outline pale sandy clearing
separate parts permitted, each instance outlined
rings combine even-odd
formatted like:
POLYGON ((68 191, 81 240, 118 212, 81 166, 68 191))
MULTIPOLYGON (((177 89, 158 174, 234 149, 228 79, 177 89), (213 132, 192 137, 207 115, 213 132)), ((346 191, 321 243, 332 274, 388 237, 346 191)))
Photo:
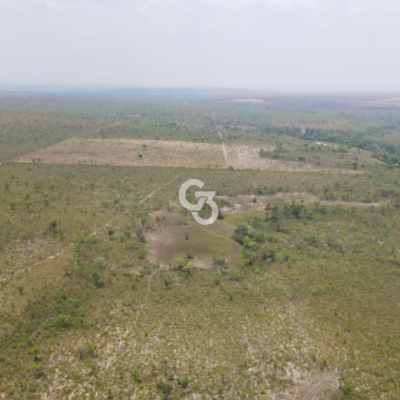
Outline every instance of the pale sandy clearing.
POLYGON ((220 144, 200 143, 177 141, 139 140, 123 139, 83 139, 75 138, 46 148, 37 150, 22 156, 17 157, 12 161, 30 163, 34 160, 49 164, 91 164, 106 165, 139 166, 180 167, 213 168, 223 168, 225 164, 220 144))
POLYGON ((280 201, 289 202, 294 201, 301 202, 305 204, 316 203, 320 203, 321 205, 334 206, 342 206, 366 208, 371 207, 380 207, 384 205, 384 202, 376 203, 346 202, 347 201, 329 201, 321 200, 316 196, 312 194, 304 192, 295 192, 291 193, 278 193, 274 195, 268 195, 264 196, 260 195, 240 195, 235 197, 223 196, 218 196, 217 199, 228 201, 229 205, 222 207, 221 212, 225 215, 235 214, 237 213, 249 211, 264 211, 267 204, 273 201, 280 201))
POLYGON ((331 143, 322 142, 318 142, 317 140, 316 144, 322 146, 336 148, 340 147, 339 146, 331 143))
POLYGON ((309 164, 294 162, 288 162, 263 158, 258 155, 261 149, 268 151, 273 151, 274 147, 268 147, 264 144, 251 143, 247 144, 241 143, 227 143, 226 145, 227 155, 231 166, 236 169, 248 169, 271 170, 282 171, 305 172, 320 172, 327 171, 327 169, 322 168, 309 164))
POLYGON ((318 172, 357 173, 357 171, 323 168, 309 164, 268 159, 259 157, 260 148, 266 151, 273 151, 274 147, 266 147, 264 143, 251 142, 247 143, 230 143, 223 141, 222 145, 217 143, 203 143, 178 141, 119 139, 85 139, 76 137, 45 148, 41 148, 27 154, 15 157, 12 161, 18 163, 30 163, 37 162, 45 164, 61 164, 72 165, 76 164, 97 165, 159 167, 207 168, 220 169, 231 167, 238 169, 269 170, 299 172, 318 172))

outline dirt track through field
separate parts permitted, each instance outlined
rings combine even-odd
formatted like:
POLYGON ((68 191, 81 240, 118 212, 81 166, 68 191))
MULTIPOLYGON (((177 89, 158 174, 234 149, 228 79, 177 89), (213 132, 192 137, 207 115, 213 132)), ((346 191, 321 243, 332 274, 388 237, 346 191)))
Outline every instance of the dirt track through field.
MULTIPOLYGON (((63 249, 63 250, 56 253, 47 257, 32 265, 31 268, 36 267, 42 264, 56 259, 66 254, 66 249, 63 249)), ((180 176, 176 175, 173 179, 165 184, 161 187, 154 191, 149 194, 138 203, 141 204, 172 183, 180 176)), ((95 229, 92 233, 88 235, 88 237, 92 237, 96 235, 100 232, 100 229, 95 229)), ((106 228, 110 226, 112 221, 111 219, 109 222, 102 226, 102 228, 106 228)), ((5 277, 4 279, 0 279, 0 283, 1 282, 5 280, 5 277)))
POLYGON ((214 108, 212 111, 213 124, 215 129, 216 130, 221 141, 222 149, 224 155, 226 167, 229 168, 230 164, 229 162, 228 155, 225 145, 224 139, 223 138, 223 134, 219 131, 217 129, 216 116, 214 108))
MULTIPOLYGON (((34 163, 72 165, 98 165, 150 167, 191 168, 222 169, 233 168, 239 170, 259 170, 301 172, 330 172, 342 174, 354 174, 360 172, 351 170, 329 168, 298 162, 276 160, 260 157, 260 151, 274 151, 274 146, 266 147, 265 143, 253 141, 249 142, 226 142, 222 132, 218 131, 215 118, 215 112, 212 110, 213 126, 221 143, 212 143, 171 140, 154 140, 91 138, 84 135, 78 136, 62 141, 50 146, 44 147, 22 155, 14 157, 11 161, 15 163, 34 163)), ((95 132, 101 131, 118 126, 120 122, 97 130, 95 132)))
POLYGON ((172 180, 168 182, 160 188, 154 191, 148 195, 143 199, 141 200, 139 204, 141 204, 166 187, 175 181, 179 176, 180 175, 176 175, 172 180))
POLYGON ((222 141, 222 148, 224 155, 227 168, 228 167, 230 166, 227 152, 224 141, 223 142, 223 137, 221 132, 218 132, 218 134, 222 141))
MULTIPOLYGON (((267 150, 265 144, 258 142, 232 142, 219 144, 215 143, 153 140, 81 138, 76 137, 11 159, 15 163, 34 163, 72 165, 100 165, 150 167, 195 168, 224 169, 231 167, 240 170, 266 170, 300 172, 330 172, 342 174, 354 174, 359 172, 350 170, 326 168, 298 162, 290 162, 263 158, 259 156, 260 149, 267 150)), ((272 152, 272 147, 267 149, 272 152)))

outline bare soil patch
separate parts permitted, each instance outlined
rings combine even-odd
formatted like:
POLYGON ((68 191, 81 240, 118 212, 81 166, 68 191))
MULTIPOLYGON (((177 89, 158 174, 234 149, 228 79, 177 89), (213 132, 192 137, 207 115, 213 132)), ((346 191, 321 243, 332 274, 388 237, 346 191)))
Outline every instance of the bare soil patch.
POLYGON ((336 371, 322 371, 314 369, 310 371, 305 372, 287 366, 288 375, 292 378, 293 385, 281 392, 273 393, 271 397, 276 400, 303 400, 307 399, 322 400, 334 400, 339 398, 339 385, 340 374, 336 371))
POLYGON ((38 162, 46 164, 76 164, 125 166, 203 168, 222 169, 230 167, 237 169, 248 169, 305 172, 359 173, 356 171, 318 167, 313 165, 297 162, 289 162, 264 158, 259 157, 260 150, 273 151, 274 146, 266 147, 265 143, 252 142, 248 143, 230 143, 224 142, 222 144, 176 141, 121 139, 93 139, 73 138, 48 147, 39 149, 17 157, 11 161, 19 163, 27 163, 38 162))
POLYGON ((250 211, 264 211, 266 205, 273 201, 286 201, 284 202, 297 201, 305 204, 316 203, 318 202, 324 205, 337 206, 362 207, 364 208, 373 207, 380 207, 385 203, 365 203, 357 202, 335 201, 329 201, 321 200, 316 196, 312 194, 303 192, 294 192, 292 193, 279 193, 275 195, 264 196, 258 195, 242 195, 234 197, 224 196, 219 196, 216 198, 229 202, 229 204, 221 209, 221 212, 225 215, 227 215, 250 211))
POLYGON ((317 140, 316 144, 320 146, 335 148, 337 148, 340 146, 331 143, 323 142, 318 142, 317 140))
POLYGON ((328 171, 327 169, 319 168, 313 165, 309 164, 293 162, 288 162, 263 158, 261 158, 259 154, 261 149, 265 151, 274 151, 273 147, 268 148, 262 143, 258 144, 256 143, 242 144, 230 143, 226 145, 227 154, 230 165, 236 169, 248 169, 271 170, 281 171, 304 172, 319 172, 328 171))
POLYGON ((224 168, 225 164, 221 146, 217 144, 175 141, 142 140, 120 139, 86 139, 74 138, 43 149, 38 150, 16 158, 12 161, 30 163, 38 160, 42 163, 57 164, 82 164, 136 166, 180 167, 213 168, 224 168))

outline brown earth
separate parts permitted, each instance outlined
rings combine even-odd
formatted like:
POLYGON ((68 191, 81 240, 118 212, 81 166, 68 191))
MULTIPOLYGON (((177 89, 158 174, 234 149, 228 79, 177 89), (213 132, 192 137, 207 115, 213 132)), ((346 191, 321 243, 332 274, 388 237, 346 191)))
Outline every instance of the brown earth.
MULTIPOLYGON (((273 151, 274 147, 268 147, 261 143, 253 143, 249 144, 237 143, 227 143, 226 145, 227 155, 230 166, 236 169, 247 169, 268 170, 281 171, 304 172, 323 172, 334 171, 326 168, 323 168, 308 164, 297 162, 288 162, 259 157, 259 153, 262 148, 265 151, 273 151)), ((342 170, 340 171, 344 173, 349 173, 352 171, 342 170)))
POLYGON ((21 156, 16 157, 11 161, 19 163, 27 163, 38 162, 46 164, 68 164, 104 165, 125 166, 207 168, 221 169, 225 168, 266 170, 300 172, 318 172, 357 173, 357 171, 324 168, 298 162, 288 162, 263 158, 259 156, 260 149, 272 151, 274 147, 266 148, 265 143, 227 143, 219 144, 178 141, 115 139, 91 139, 73 138, 48 147, 39 149, 21 156))
POLYGON ((182 167, 213 168, 224 168, 224 162, 220 145, 216 144, 175 141, 142 140, 120 139, 81 139, 76 138, 17 157, 12 161, 29 163, 39 159, 41 163, 56 164, 87 164, 110 165, 137 166, 182 167))
POLYGON ((235 214, 237 213, 249 211, 264 211, 266 205, 273 201, 287 201, 285 202, 296 201, 301 202, 305 204, 316 203, 318 202, 323 205, 332 206, 338 206, 361 207, 365 208, 372 207, 380 207, 385 203, 365 203, 357 202, 335 201, 329 201, 321 200, 316 196, 312 194, 303 192, 304 193, 293 192, 295 193, 279 193, 275 195, 264 196, 258 195, 242 195, 234 197, 222 196, 218 196, 217 199, 224 200, 230 203, 221 209, 221 212, 225 215, 235 214))

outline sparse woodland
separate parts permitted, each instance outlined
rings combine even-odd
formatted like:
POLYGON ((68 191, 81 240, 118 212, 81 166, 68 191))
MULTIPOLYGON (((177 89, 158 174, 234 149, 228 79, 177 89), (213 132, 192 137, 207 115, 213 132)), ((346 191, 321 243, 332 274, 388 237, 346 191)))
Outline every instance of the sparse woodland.
MULTIPOLYGON (((385 110, 357 110, 301 112, 215 104, 210 100, 166 101, 117 99, 27 98, 0 98, 0 234, 0 399, 269 399, 399 399, 400 363, 400 119, 397 112, 385 110), (258 146, 252 157, 280 163, 296 163, 321 168, 324 172, 219 168, 200 168, 49 164, 40 161, 19 164, 14 158, 74 137, 83 138, 179 140, 218 144, 258 146), (221 212, 218 221, 210 227, 198 226, 178 202, 178 189, 190 177, 205 181, 204 190, 216 191, 221 212)), ((144 158, 152 156, 144 146, 140 153, 144 158)), ((194 189, 188 195, 194 203, 194 189)))

